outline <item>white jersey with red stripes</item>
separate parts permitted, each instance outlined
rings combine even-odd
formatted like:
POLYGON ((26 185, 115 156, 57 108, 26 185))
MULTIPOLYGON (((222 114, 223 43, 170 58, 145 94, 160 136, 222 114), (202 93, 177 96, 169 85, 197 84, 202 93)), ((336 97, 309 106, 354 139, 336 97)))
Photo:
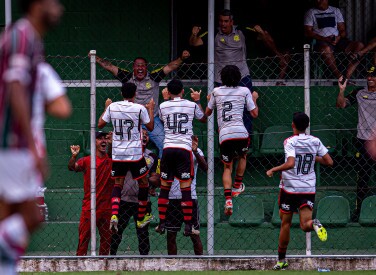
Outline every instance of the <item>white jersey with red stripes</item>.
POLYGON ((135 161, 139 160, 143 157, 142 146, 142 124, 146 124, 150 122, 148 112, 144 106, 142 105, 125 100, 117 102, 114 102, 110 104, 103 115, 102 119, 107 123, 112 122, 113 128, 112 157, 113 161, 135 161))
POLYGON ((288 138, 284 141, 285 161, 287 161, 288 157, 295 157, 295 163, 294 168, 284 171, 282 171, 280 185, 281 188, 290 193, 316 193, 316 175, 314 169, 316 155, 321 157, 328 153, 328 149, 323 145, 319 138, 310 135, 302 134, 298 135, 294 135, 288 138))
POLYGON ((198 105, 194 102, 177 97, 172 100, 167 101, 160 104, 160 113, 159 118, 163 121, 165 133, 164 148, 180 148, 185 149, 191 151, 192 146, 193 124, 193 118, 199 119, 203 118, 204 114, 198 105))
POLYGON ((250 111, 254 110, 256 106, 253 101, 250 90, 246 87, 233 87, 221 86, 214 89, 208 103, 208 108, 212 109, 217 108, 217 121, 219 129, 219 142, 221 143, 226 140, 233 139, 247 138, 249 135, 243 123, 243 117, 244 105, 250 111))

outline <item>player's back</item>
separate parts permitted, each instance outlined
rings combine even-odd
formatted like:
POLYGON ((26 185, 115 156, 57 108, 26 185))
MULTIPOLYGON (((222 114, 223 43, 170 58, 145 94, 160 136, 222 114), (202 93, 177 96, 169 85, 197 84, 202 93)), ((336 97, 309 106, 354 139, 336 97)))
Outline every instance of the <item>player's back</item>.
POLYGON ((232 87, 222 86, 214 89, 211 95, 214 99, 217 110, 217 121, 219 129, 220 142, 228 139, 239 138, 248 138, 248 133, 243 122, 243 115, 244 107, 248 100, 252 101, 252 97, 248 88, 244 87, 232 87))
POLYGON ((179 98, 175 98, 175 99, 164 102, 160 105, 160 117, 164 124, 165 136, 164 144, 164 148, 180 148, 185 149, 190 151, 192 147, 193 123, 193 118, 201 119, 204 115, 203 113, 197 104, 188 100, 183 99, 179 98))
POLYGON ((284 144, 286 159, 290 156, 295 156, 295 163, 294 168, 282 172, 281 187, 288 192, 301 193, 315 193, 316 177, 314 169, 316 156, 323 156, 328 152, 327 148, 323 145, 319 138, 309 135, 301 134, 299 135, 295 135, 290 137, 285 140, 284 144))
POLYGON ((109 117, 112 123, 113 127, 112 157, 114 161, 133 161, 141 159, 143 157, 142 148, 142 133, 141 126, 144 121, 143 118, 147 112, 144 106, 142 105, 124 100, 122 101, 111 103, 108 108, 109 113, 109 117))

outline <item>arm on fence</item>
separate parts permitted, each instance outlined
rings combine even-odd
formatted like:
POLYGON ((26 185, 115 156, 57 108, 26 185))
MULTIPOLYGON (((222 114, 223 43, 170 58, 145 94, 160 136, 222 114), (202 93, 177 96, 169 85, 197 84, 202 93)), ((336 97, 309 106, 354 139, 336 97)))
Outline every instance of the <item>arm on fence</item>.
POLYGON ((110 72, 115 76, 119 75, 118 74, 119 68, 107 60, 105 60, 101 58, 98 56, 96 56, 96 61, 101 67, 110 72))

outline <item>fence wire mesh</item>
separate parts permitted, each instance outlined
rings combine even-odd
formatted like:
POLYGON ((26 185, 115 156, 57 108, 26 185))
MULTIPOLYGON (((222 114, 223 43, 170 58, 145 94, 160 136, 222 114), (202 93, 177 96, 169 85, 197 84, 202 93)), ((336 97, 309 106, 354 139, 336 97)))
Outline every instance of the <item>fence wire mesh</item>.
MULTIPOLYGON (((218 133, 214 131, 214 170, 205 171, 199 168, 196 175, 200 233, 204 254, 211 249, 217 255, 275 255, 277 251, 280 222, 278 211, 279 176, 268 178, 265 173, 269 169, 284 162, 283 140, 292 135, 291 121, 293 112, 304 111, 304 67, 302 54, 294 53, 289 56, 289 64, 286 77, 279 80, 281 58, 275 57, 247 60, 253 80, 254 89, 259 95, 258 105, 260 109, 259 117, 254 119, 250 150, 247 159, 247 166, 243 181, 246 186, 245 192, 233 200, 235 213, 229 217, 224 214, 224 199, 222 181, 223 166, 219 158, 218 133), (208 247, 208 242, 207 173, 214 174, 214 247, 208 247)), ((356 137, 359 131, 357 103, 345 109, 336 108, 338 89, 337 79, 329 74, 320 53, 311 50, 310 59, 310 104, 311 134, 320 138, 334 160, 334 167, 326 167, 316 164, 317 190, 313 213, 328 230, 329 240, 321 243, 312 233, 312 254, 375 254, 375 185, 373 161, 364 154, 363 145, 356 137)), ((86 204, 90 190, 84 187, 84 174, 68 171, 67 167, 70 156, 70 145, 81 145, 79 158, 90 155, 90 63, 88 57, 78 57, 51 56, 46 59, 56 69, 63 80, 74 108, 73 116, 67 122, 48 118, 45 128, 51 172, 51 176, 47 182, 44 198, 48 211, 44 224, 32 238, 27 255, 89 255, 90 227, 90 209, 86 204)), ((137 201, 137 184, 131 180, 124 183, 129 186, 128 201, 122 201, 120 206, 122 227, 117 234, 108 229, 111 215, 110 201, 105 209, 97 209, 97 254, 138 255, 166 255, 170 234, 160 235, 154 230, 158 223, 158 189, 150 191, 151 214, 155 218, 143 229, 136 229, 137 201)), ((184 64, 155 83, 149 78, 142 84, 149 90, 156 83, 159 93, 159 105, 163 100, 161 92, 171 78, 182 78, 184 85, 184 98, 190 99, 190 88, 202 91, 201 101, 205 110, 207 90, 207 64, 184 64)), ((132 73, 133 61, 103 58, 115 67, 97 66, 96 99, 96 119, 102 114, 107 97, 116 102, 122 100, 120 92, 121 83, 108 68, 123 68, 132 73)), ((292 221, 291 236, 288 254, 306 254, 306 235, 299 227, 299 216, 295 213, 292 221)), ((373 53, 369 53, 361 60, 354 73, 354 84, 348 85, 345 95, 356 88, 366 86, 366 71, 372 64, 373 53)), ((194 255, 198 239, 183 237, 184 226, 176 235, 177 254, 194 255)), ((198 146, 206 157, 208 153, 207 125, 194 122, 194 134, 198 136, 198 146)), ((147 69, 150 74, 167 64, 148 64, 147 69)), ((147 148, 158 155, 158 149, 152 138, 147 148)), ((348 64, 348 60, 340 55, 335 55, 339 65, 348 64)), ((171 213, 178 215, 177 228, 181 222, 181 211, 175 209, 171 213)), ((110 197, 113 188, 108 188, 102 195, 110 197)), ((112 125, 104 127, 104 131, 112 131, 112 125)), ((172 209, 176 203, 170 203, 172 209)))

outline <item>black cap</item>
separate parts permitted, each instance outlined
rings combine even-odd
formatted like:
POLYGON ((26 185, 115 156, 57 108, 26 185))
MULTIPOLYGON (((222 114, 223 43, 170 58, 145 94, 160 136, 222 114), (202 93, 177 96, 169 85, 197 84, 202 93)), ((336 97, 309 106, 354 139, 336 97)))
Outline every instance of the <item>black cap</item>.
POLYGON ((109 134, 106 132, 100 131, 96 131, 96 138, 101 138, 102 136, 106 136, 109 134))
POLYGON ((376 70, 375 66, 370 67, 367 71, 368 75, 369 76, 376 77, 376 70))

